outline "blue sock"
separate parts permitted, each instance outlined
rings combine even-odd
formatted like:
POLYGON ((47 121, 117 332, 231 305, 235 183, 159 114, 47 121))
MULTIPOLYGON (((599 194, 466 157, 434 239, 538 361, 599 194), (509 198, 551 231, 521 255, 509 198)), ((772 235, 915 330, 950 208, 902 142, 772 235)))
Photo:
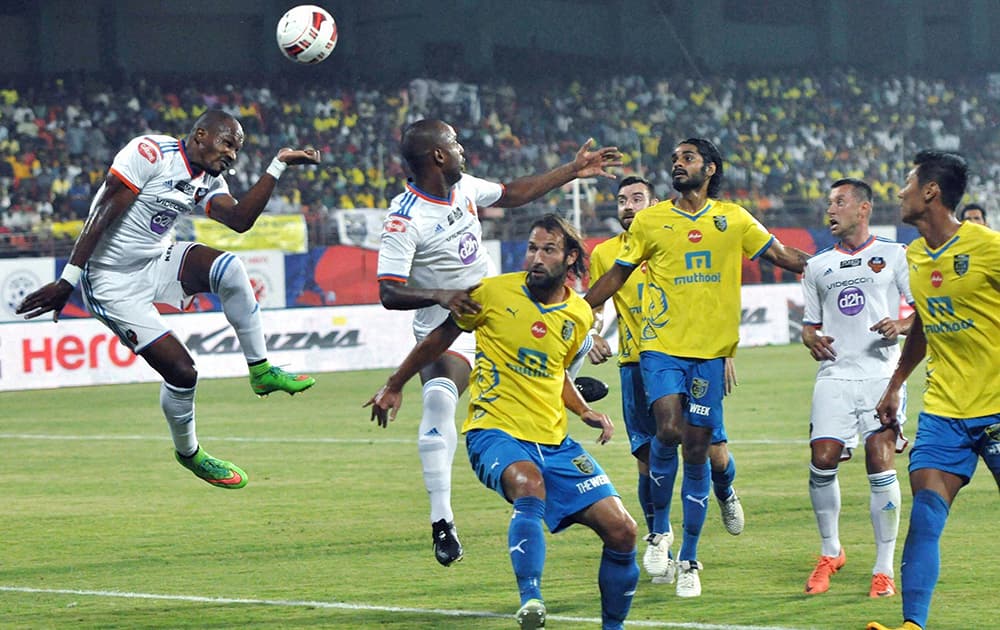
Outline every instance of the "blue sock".
POLYGON ((653 533, 664 533, 670 530, 670 505, 678 468, 677 445, 668 445, 655 438, 650 442, 650 489, 654 512, 653 533))
POLYGON ((544 536, 543 519, 545 512, 545 501, 535 497, 523 497, 513 501, 514 513, 509 525, 508 540, 511 562, 518 586, 522 605, 530 599, 542 599, 540 586, 546 551, 546 544, 544 536))
POLYGON ((638 498, 647 528, 647 532, 653 533, 654 507, 651 492, 651 481, 649 475, 645 474, 639 474, 637 489, 638 498))
POLYGON ((621 628, 628 614, 639 579, 639 568, 636 562, 636 551, 620 552, 604 547, 598 577, 601 596, 603 630, 615 630, 621 628))
POLYGON ((901 571, 903 610, 904 620, 909 620, 924 628, 927 620, 932 594, 939 576, 940 564, 939 540, 949 513, 949 507, 944 499, 936 492, 925 489, 914 494, 908 531, 903 550, 901 571))
POLYGON ((703 464, 692 464, 684 463, 684 471, 681 490, 683 511, 683 540, 678 560, 685 561, 697 561, 697 547, 702 529, 707 516, 707 506, 710 489, 710 465, 707 461, 703 464))
POLYGON ((732 485, 736 474, 735 461, 731 454, 730 454, 726 469, 720 472, 712 471, 711 476, 714 493, 718 500, 722 502, 728 499, 733 492, 732 485))

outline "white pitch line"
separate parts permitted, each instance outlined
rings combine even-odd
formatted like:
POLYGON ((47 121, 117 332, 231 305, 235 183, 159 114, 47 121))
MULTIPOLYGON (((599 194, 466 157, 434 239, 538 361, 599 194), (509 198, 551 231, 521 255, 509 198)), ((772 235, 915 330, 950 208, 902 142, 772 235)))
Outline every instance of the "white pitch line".
MULTIPOLYGON (((268 438, 240 437, 221 437, 208 435, 203 439, 215 441, 242 442, 275 443, 299 443, 306 444, 315 443, 338 444, 400 443, 415 444, 416 439, 388 438, 334 438, 314 437, 304 438, 290 437, 268 438)), ((160 441, 169 440, 169 435, 70 435, 48 434, 14 434, 0 433, 0 439, 68 441, 160 441)))
MULTIPOLYGON (((336 444, 402 443, 412 444, 417 442, 413 439, 382 437, 362 438, 308 437, 225 437, 206 435, 205 439, 215 441, 258 443, 295 443, 308 444, 313 443, 336 444)), ((70 441, 163 441, 170 438, 166 435, 79 435, 55 434, 0 433, 0 439, 70 441)), ((807 445, 809 440, 792 440, 751 439, 753 440, 729 440, 730 445, 807 445)))
MULTIPOLYGON (((229 604, 349 610, 358 611, 423 614, 435 616, 509 619, 513 615, 482 611, 476 611, 354 604, 343 602, 328 602, 301 600, 282 600, 196 596, 98 590, 52 589, 0 585, 0 592, 10 592, 32 594, 67 595, 186 602, 196 603, 229 604)), ((640 620, 630 621, 625 624, 630 627, 671 628, 694 630, 796 630, 789 627, 706 624, 691 622, 665 622, 640 620)), ((573 623, 600 624, 601 619, 553 615, 548 615, 547 619, 560 622, 573 623)))

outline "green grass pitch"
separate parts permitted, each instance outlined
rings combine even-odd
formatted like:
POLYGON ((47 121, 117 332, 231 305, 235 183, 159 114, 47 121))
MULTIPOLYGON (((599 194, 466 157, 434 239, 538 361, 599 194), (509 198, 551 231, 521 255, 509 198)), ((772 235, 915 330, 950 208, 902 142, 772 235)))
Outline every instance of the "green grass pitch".
MULTIPOLYGON (((418 388, 410 384, 399 419, 386 430, 376 428, 361 405, 385 379, 386 371, 320 374, 317 387, 293 398, 276 394, 263 401, 253 396, 245 379, 209 380, 200 383, 197 402, 199 436, 207 451, 242 465, 252 479, 243 491, 221 491, 196 479, 174 461, 155 383, 0 394, 0 628, 511 628, 519 600, 505 549, 509 507, 475 480, 460 444, 455 466, 453 503, 467 558, 452 568, 440 568, 431 553, 426 495, 420 478, 415 436, 420 404, 418 388)), ((862 452, 840 468, 843 499, 841 535, 849 560, 826 595, 806 596, 802 591, 820 546, 807 492, 808 415, 815 365, 801 345, 740 350, 737 361, 740 385, 727 402, 727 427, 738 468, 737 484, 747 515, 746 531, 736 538, 725 533, 713 498, 701 548, 703 597, 679 600, 670 586, 653 586, 644 574, 631 613, 630 627, 860 629, 871 619, 900 623, 900 599, 870 600, 867 594, 874 553, 862 452)), ((957 499, 942 540, 943 566, 930 617, 932 628, 981 628, 995 613, 991 598, 1000 573, 986 544, 997 526, 997 488, 983 466, 957 499)), ((553 628, 598 627, 599 599, 596 582, 600 543, 591 531, 576 527, 549 540, 543 588, 553 628)), ((621 420, 616 368, 608 365, 583 370, 612 384, 610 396, 597 405, 616 419, 617 438, 602 448, 593 443, 597 433, 571 418, 571 431, 604 465, 630 510, 637 515, 634 466, 621 420)), ((905 492, 896 573, 910 508, 905 455, 897 462, 905 492)), ((910 417, 917 418, 923 374, 910 380, 910 417)))

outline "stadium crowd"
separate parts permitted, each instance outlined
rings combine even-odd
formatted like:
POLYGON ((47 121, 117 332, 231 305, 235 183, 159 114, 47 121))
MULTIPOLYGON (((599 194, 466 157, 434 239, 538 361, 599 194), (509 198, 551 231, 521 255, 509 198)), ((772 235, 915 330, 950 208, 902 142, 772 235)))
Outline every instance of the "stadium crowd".
MULTIPOLYGON (((313 145, 323 150, 325 163, 287 177, 268 212, 303 213, 318 232, 335 209, 385 208, 406 177, 396 151, 401 126, 429 115, 454 121, 471 170, 497 180, 508 180, 567 161, 585 137, 623 149, 626 172, 642 173, 660 187, 669 182, 669 151, 675 139, 693 135, 713 138, 723 150, 726 168, 722 197, 738 201, 774 225, 812 225, 818 222, 827 184, 844 176, 870 181, 877 202, 884 202, 884 222, 895 223, 895 196, 908 168, 907 157, 923 146, 960 151, 971 160, 973 177, 966 200, 988 204, 997 195, 1000 172, 1000 88, 985 76, 933 80, 910 77, 869 77, 850 70, 821 75, 737 77, 640 77, 521 86, 504 83, 479 85, 418 79, 390 88, 317 86, 283 81, 172 86, 167 82, 138 81, 117 87, 88 80, 53 80, 41 85, 0 89, 0 251, 9 255, 47 253, 39 243, 73 239, 72 222, 83 218, 117 148, 142 129, 182 137, 203 109, 220 106, 240 118, 249 136, 248 149, 227 178, 237 197, 257 178, 279 147, 313 145)), ((587 192, 584 228, 592 234, 604 231, 602 207, 613 217, 613 184, 603 184, 587 192)), ((565 203, 551 194, 544 203, 547 210, 565 203)))

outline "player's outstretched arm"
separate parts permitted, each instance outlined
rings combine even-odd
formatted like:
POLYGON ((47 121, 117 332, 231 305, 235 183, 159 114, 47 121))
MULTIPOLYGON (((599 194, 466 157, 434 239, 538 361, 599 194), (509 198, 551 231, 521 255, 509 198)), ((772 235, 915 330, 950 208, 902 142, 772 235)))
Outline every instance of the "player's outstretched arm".
POLYGON ((282 148, 261 177, 239 201, 228 195, 219 195, 211 199, 209 207, 209 217, 240 233, 246 232, 252 227, 263 211, 276 186, 277 181, 287 166, 300 165, 319 164, 321 156, 319 150, 312 148, 298 149, 282 148))
POLYGON ((449 310, 453 315, 458 316, 475 314, 481 311, 481 305, 471 297, 471 292, 476 289, 479 285, 460 290, 437 289, 412 287, 406 284, 392 280, 379 280, 379 296, 381 304, 388 310, 412 310, 434 305, 438 305, 449 310))
POLYGON ((124 184, 117 176, 109 173, 102 190, 77 239, 60 279, 45 285, 27 296, 16 309, 16 314, 23 314, 27 320, 53 310, 53 321, 58 321, 59 314, 78 283, 84 267, 96 248, 102 236, 109 227, 116 223, 137 198, 137 193, 124 184))
POLYGON ((620 264, 613 264, 610 269, 593 283, 584 297, 588 304, 593 308, 603 304, 622 287, 635 268, 631 268, 620 264))
POLYGON ((505 191, 495 205, 499 207, 510 208, 521 206, 538 198, 550 191, 575 179, 599 176, 615 179, 615 175, 606 169, 622 166, 622 155, 617 147, 603 147, 590 151, 594 139, 589 139, 579 149, 573 161, 562 165, 544 173, 524 177, 505 184, 505 191))
POLYGON ((440 325, 411 350, 399 367, 388 379, 385 385, 376 392, 362 407, 372 406, 371 421, 377 421, 379 426, 387 427, 389 422, 393 421, 402 403, 402 390, 406 383, 424 367, 432 362, 445 352, 462 331, 450 317, 440 325))
POLYGON ((800 249, 785 245, 776 239, 760 256, 778 266, 795 273, 803 273, 805 268, 806 261, 810 258, 809 254, 800 249))

